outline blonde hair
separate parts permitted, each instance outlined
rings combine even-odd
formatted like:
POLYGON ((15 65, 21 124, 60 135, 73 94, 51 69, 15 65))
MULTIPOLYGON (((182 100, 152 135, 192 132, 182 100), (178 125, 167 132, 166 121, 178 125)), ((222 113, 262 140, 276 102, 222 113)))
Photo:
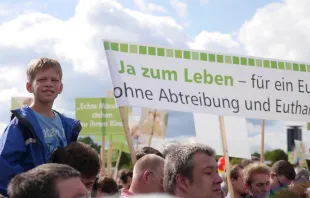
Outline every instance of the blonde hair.
POLYGON ((59 75, 61 80, 63 75, 62 70, 60 63, 56 60, 49 58, 39 58, 37 59, 33 59, 29 64, 27 70, 27 79, 29 83, 32 83, 34 81, 35 77, 39 71, 42 71, 51 68, 55 69, 56 71, 59 75))
POLYGON ((250 185, 252 181, 252 176, 255 174, 265 174, 270 176, 271 172, 271 170, 268 166, 263 163, 259 162, 255 162, 248 165, 243 171, 244 175, 244 179, 245 183, 249 184, 250 185))

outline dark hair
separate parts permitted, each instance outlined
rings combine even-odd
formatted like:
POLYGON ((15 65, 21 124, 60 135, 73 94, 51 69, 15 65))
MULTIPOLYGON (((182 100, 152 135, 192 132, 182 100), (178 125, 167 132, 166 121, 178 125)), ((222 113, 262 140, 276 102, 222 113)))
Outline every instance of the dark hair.
POLYGON ((259 162, 260 160, 257 156, 253 156, 252 154, 251 159, 242 159, 241 164, 244 168, 247 166, 252 163, 259 162))
POLYGON ((141 148, 140 148, 136 150, 136 156, 137 160, 138 160, 144 156, 148 154, 154 154, 160 157, 164 158, 163 154, 159 151, 151 147, 146 146, 141 148))
POLYGON ((98 190, 99 188, 102 192, 113 195, 114 194, 118 193, 119 190, 116 182, 113 178, 109 177, 105 177, 107 176, 100 178, 99 179, 97 183, 98 183, 98 190))
POLYGON ((131 177, 132 179, 133 175, 133 171, 129 170, 124 170, 124 169, 119 172, 119 177, 122 182, 122 183, 127 184, 128 180, 128 177, 131 177))
POLYGON ((89 178, 96 177, 100 170, 101 164, 100 160, 99 155, 92 147, 84 143, 80 142, 72 142, 67 146, 63 148, 60 148, 53 152, 51 162, 54 163, 66 164, 74 168, 80 172, 82 176, 89 178))
POLYGON ((283 160, 278 160, 280 161, 275 162, 272 167, 271 169, 276 175, 280 176, 280 175, 284 176, 288 179, 290 180, 294 180, 296 176, 296 171, 295 173, 294 166, 292 164, 287 161, 283 160))
POLYGON ((54 164, 50 163, 51 164, 47 164, 41 165, 27 172, 16 175, 10 182, 8 188, 8 193, 9 197, 16 198, 32 198, 36 197, 53 198, 59 198, 59 193, 55 183, 56 180, 63 179, 63 180, 75 177, 80 177, 80 173, 73 168, 67 165, 58 164, 54 164))
POLYGON ((240 175, 239 173, 240 173, 239 171, 243 169, 243 166, 241 164, 237 164, 233 166, 232 167, 230 173, 230 178, 236 180, 238 179, 240 175))
POLYGON ((192 182, 193 178, 192 174, 194 166, 193 159, 194 155, 198 153, 202 153, 215 158, 215 152, 212 148, 202 144, 194 143, 189 143, 191 144, 187 144, 181 145, 177 148, 173 150, 167 155, 165 160, 164 175, 164 179, 163 186, 166 192, 171 193, 169 194, 174 194, 174 193, 176 186, 176 176, 180 174, 186 177, 192 182))

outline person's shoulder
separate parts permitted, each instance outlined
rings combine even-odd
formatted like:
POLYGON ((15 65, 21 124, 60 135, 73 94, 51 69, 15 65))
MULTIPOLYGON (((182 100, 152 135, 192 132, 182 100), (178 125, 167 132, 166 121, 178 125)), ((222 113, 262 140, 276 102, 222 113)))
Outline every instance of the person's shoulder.
POLYGON ((65 123, 65 128, 70 130, 71 131, 73 130, 79 132, 82 130, 82 127, 79 120, 72 118, 69 117, 65 115, 54 110, 53 110, 56 114, 57 115, 58 115, 62 123, 65 123))
POLYGON ((26 106, 24 107, 12 110, 11 111, 11 121, 15 120, 13 119, 15 118, 20 121, 29 120, 33 119, 35 116, 35 115, 33 111, 30 107, 26 106))
POLYGON ((76 119, 66 116, 66 115, 55 110, 53 110, 56 114, 61 120, 71 124, 72 123, 73 124, 77 124, 79 121, 76 119))
POLYGON ((11 111, 11 115, 9 119, 9 124, 7 125, 7 129, 11 126, 21 126, 20 123, 29 118, 28 114, 29 114, 27 107, 22 107, 24 108, 20 108, 12 110, 11 111))
POLYGON ((289 189, 285 189, 287 188, 283 189, 282 189, 277 192, 275 192, 273 197, 271 198, 298 198, 298 196, 293 192, 289 189))

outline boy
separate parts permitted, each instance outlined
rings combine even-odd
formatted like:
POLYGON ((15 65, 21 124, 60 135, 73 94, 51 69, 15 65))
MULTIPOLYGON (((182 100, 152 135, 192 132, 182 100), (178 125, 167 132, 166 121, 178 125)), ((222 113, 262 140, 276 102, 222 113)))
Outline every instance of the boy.
POLYGON ((47 58, 39 58, 30 62, 27 71, 27 80, 26 87, 28 92, 34 94, 34 101, 30 106, 12 111, 11 121, 0 138, 0 193, 7 197, 7 186, 10 181, 15 175, 29 170, 42 164, 49 162, 51 155, 55 149, 64 147, 71 142, 76 142, 82 127, 78 121, 64 116, 53 110, 52 108, 54 101, 63 90, 62 77, 62 70, 60 64, 55 60, 47 58))

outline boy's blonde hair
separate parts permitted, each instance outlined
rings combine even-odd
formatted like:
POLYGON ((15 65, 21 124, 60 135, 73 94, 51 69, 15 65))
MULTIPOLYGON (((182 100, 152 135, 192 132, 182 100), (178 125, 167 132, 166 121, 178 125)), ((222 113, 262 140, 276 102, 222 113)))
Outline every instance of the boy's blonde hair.
POLYGON ((56 60, 49 58, 39 58, 37 59, 33 59, 29 64, 27 70, 27 78, 28 82, 32 84, 34 80, 36 75, 39 71, 43 71, 47 69, 52 68, 56 70, 60 77, 60 80, 62 80, 62 75, 63 77, 62 70, 60 63, 56 60))
POLYGON ((243 171, 244 175, 244 179, 245 183, 249 184, 250 185, 252 181, 252 176, 255 174, 265 174, 270 176, 271 172, 271 171, 270 167, 269 167, 263 163, 259 162, 255 162, 248 165, 243 171))

